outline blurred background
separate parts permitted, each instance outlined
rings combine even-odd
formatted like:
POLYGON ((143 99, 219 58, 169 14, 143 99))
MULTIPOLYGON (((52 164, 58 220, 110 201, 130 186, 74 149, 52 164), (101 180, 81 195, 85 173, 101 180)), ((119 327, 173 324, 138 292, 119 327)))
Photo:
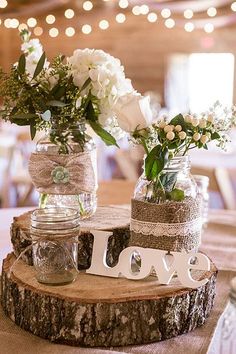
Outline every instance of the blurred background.
MULTIPOLYGON (((92 48, 101 49, 120 59, 125 68, 126 76, 131 79, 134 87, 143 94, 150 96, 154 115, 184 113, 189 112, 200 113, 208 109, 218 100, 223 104, 231 106, 236 100, 235 80, 236 26, 236 2, 225 0, 172 1, 166 0, 93 0, 89 1, 77 0, 0 0, 0 65, 4 71, 9 71, 11 65, 17 61, 20 54, 20 41, 19 30, 28 27, 32 33, 32 38, 39 38, 49 59, 60 53, 71 55, 76 48, 92 48)), ((38 137, 31 143, 28 128, 21 128, 0 122, 0 207, 7 207, 37 205, 37 195, 31 183, 27 169, 28 159, 38 137)), ((222 152, 212 147, 208 152, 194 151, 191 157, 194 174, 202 174, 210 177, 210 206, 215 208, 236 209, 236 133, 232 131, 228 152, 222 152)), ((121 149, 106 147, 97 139, 98 153, 98 176, 101 183, 100 196, 101 203, 106 200, 106 194, 114 193, 114 185, 112 190, 106 189, 111 179, 116 179, 120 197, 119 202, 128 202, 135 183, 142 171, 143 152, 136 148, 130 148, 129 142, 125 139, 120 142, 121 149), (123 181, 128 181, 125 188, 129 188, 126 194, 123 190, 123 181)))

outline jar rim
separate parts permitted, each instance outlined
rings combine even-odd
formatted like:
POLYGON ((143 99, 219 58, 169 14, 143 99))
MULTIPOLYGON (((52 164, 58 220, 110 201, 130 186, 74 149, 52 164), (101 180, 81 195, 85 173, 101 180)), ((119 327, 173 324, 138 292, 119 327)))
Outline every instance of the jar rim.
POLYGON ((168 160, 165 166, 164 167, 163 172, 171 172, 180 171, 181 169, 185 169, 190 170, 190 157, 187 155, 177 155, 168 160))
POLYGON ((195 181, 204 183, 205 184, 209 184, 209 177, 204 175, 194 175, 196 174, 192 175, 194 177, 195 181))
POLYGON ((31 215, 31 226, 36 229, 47 229, 48 227, 52 229, 67 229, 65 228, 71 229, 79 226, 80 219, 80 215, 79 210, 73 208, 65 207, 48 207, 50 208, 35 209, 31 215))

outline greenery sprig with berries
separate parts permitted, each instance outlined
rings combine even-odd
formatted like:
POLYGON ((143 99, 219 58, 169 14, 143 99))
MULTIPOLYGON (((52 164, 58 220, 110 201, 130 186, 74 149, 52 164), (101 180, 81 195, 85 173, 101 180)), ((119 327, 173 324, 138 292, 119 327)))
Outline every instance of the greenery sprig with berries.
POLYGON ((146 154, 144 162, 144 171, 146 178, 150 183, 152 190, 152 196, 147 196, 147 200, 153 202, 159 202, 169 200, 181 201, 185 198, 184 191, 175 188, 176 174, 166 175, 163 171, 167 165, 174 157, 186 155, 189 150, 196 148, 208 149, 208 143, 215 141, 217 145, 223 148, 228 140, 226 132, 231 125, 226 123, 219 125, 215 118, 214 113, 203 115, 200 117, 179 114, 169 121, 165 118, 160 119, 158 122, 147 128, 140 130, 136 129, 132 136, 134 142, 143 146, 146 154))

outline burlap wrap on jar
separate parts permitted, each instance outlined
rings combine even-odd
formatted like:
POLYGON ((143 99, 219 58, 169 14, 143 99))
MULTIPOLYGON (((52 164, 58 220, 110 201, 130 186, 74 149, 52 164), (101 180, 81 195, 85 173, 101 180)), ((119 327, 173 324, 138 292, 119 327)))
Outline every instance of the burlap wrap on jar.
POLYGON ((96 155, 96 151, 89 151, 91 152, 71 153, 66 155, 64 154, 52 154, 37 152, 31 154, 28 168, 33 183, 38 192, 50 194, 73 195, 81 193, 95 193, 97 189, 97 176, 96 155))
POLYGON ((186 252, 193 251, 197 251, 200 244, 202 223, 201 218, 201 200, 198 198, 187 197, 184 201, 180 202, 170 201, 160 204, 156 204, 148 202, 132 199, 131 204, 131 221, 130 225, 131 235, 129 246, 137 246, 147 248, 152 248, 179 252, 185 250, 186 252))

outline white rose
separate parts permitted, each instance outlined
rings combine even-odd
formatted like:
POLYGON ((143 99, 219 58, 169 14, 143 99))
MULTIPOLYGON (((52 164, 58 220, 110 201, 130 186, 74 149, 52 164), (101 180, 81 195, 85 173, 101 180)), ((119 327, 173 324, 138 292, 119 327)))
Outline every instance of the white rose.
POLYGON ((143 97, 135 92, 128 94, 119 98, 114 106, 114 110, 116 114, 118 124, 120 128, 127 132, 133 132, 136 128, 141 129, 145 128, 151 124, 153 120, 152 112, 150 106, 150 101, 149 96, 143 97))

